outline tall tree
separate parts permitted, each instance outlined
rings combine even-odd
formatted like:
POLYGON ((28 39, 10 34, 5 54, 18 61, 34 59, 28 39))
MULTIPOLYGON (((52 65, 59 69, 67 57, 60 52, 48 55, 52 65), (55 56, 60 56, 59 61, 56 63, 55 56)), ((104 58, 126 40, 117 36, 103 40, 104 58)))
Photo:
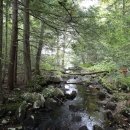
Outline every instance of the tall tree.
POLYGON ((2 39, 3 25, 3 0, 0 0, 0 95, 2 92, 2 39))
POLYGON ((43 45, 43 39, 44 29, 44 25, 41 21, 41 27, 40 38, 39 42, 38 49, 36 56, 36 61, 35 70, 36 74, 38 74, 39 76, 40 72, 40 68, 39 70, 40 66, 39 68, 40 64, 40 61, 41 53, 43 45))
POLYGON ((30 44, 29 40, 30 34, 30 25, 29 20, 30 22, 29 17, 29 6, 30 0, 24 0, 24 19, 23 17, 24 22, 23 26, 24 30, 23 39, 24 53, 24 72, 25 76, 24 79, 25 77, 25 81, 26 83, 30 82, 31 78, 31 65, 30 50, 30 44))
POLYGON ((4 56, 4 60, 3 67, 2 78, 2 82, 4 82, 6 69, 7 60, 6 62, 7 56, 7 49, 8 35, 8 13, 9 1, 6 1, 6 8, 5 6, 6 10, 5 8, 6 12, 6 14, 5 21, 6 19, 5 26, 5 42, 4 49, 5 47, 4 56))
POLYGON ((9 58, 10 57, 9 61, 8 74, 8 83, 7 83, 10 90, 12 90, 14 87, 14 81, 15 67, 16 53, 17 49, 18 35, 18 19, 17 21, 18 17, 18 13, 17 15, 18 9, 17 0, 12 0, 12 8, 13 12, 12 19, 12 36, 10 50, 10 54, 9 58))

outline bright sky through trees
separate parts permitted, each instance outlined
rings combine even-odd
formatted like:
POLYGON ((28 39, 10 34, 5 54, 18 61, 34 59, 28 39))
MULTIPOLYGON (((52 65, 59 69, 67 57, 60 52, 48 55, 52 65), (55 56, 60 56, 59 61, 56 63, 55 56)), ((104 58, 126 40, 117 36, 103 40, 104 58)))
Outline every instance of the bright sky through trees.
POLYGON ((86 0, 82 1, 83 2, 79 5, 82 7, 89 8, 91 6, 95 5, 100 1, 98 0, 86 0))

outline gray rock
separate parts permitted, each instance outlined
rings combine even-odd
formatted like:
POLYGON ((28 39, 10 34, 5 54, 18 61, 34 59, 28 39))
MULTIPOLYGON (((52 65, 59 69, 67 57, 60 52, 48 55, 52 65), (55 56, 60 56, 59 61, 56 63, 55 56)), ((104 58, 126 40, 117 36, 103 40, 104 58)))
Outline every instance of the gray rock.
POLYGON ((72 93, 68 94, 69 93, 65 93, 66 98, 72 100, 76 97, 77 93, 76 91, 72 91, 72 93))
POLYGON ((87 130, 89 129, 85 126, 83 126, 78 129, 80 130, 87 130))
POLYGON ((57 105, 57 103, 54 99, 50 98, 46 98, 48 99, 45 101, 45 107, 50 109, 54 109, 57 105))
POLYGON ((82 119, 82 117, 78 115, 73 114, 72 117, 72 121, 76 122, 80 122, 82 119))
POLYGON ((50 76, 50 81, 55 82, 53 83, 58 83, 63 81, 62 77, 59 75, 55 75, 51 77, 50 76))
POLYGON ((108 102, 106 105, 105 109, 106 107, 106 109, 115 110, 115 109, 117 105, 116 103, 112 102, 108 102))
POLYGON ((106 98, 106 94, 104 92, 100 91, 97 95, 99 96, 97 97, 101 100, 104 100, 106 98))
POLYGON ((28 108, 28 103, 25 101, 23 101, 16 111, 16 113, 15 114, 19 122, 22 122, 25 117, 26 111, 27 106, 28 108))
POLYGON ((54 87, 52 86, 48 86, 48 88, 46 88, 42 91, 42 95, 46 98, 53 96, 54 91, 54 87))
POLYGON ((23 130, 28 130, 26 129, 32 130, 37 127, 38 127, 38 120, 35 115, 30 115, 30 117, 29 117, 23 121, 23 130))
POLYGON ((40 108, 42 106, 43 108, 45 100, 42 94, 36 93, 37 92, 31 93, 27 92, 23 94, 22 97, 23 97, 25 101, 29 101, 33 102, 33 108, 40 108))
POLYGON ((100 126, 96 125, 94 125, 93 128, 93 130, 103 130, 100 126))
POLYGON ((58 88, 55 88, 54 91, 54 96, 58 97, 63 96, 64 96, 64 94, 62 90, 58 88))
POLYGON ((109 111, 106 113, 106 117, 111 121, 115 120, 114 119, 114 118, 111 111, 109 111))
POLYGON ((105 128, 105 130, 117 130, 117 129, 112 127, 109 127, 105 128))
POLYGON ((61 122, 57 127, 56 130, 69 130, 69 128, 65 122, 61 122))

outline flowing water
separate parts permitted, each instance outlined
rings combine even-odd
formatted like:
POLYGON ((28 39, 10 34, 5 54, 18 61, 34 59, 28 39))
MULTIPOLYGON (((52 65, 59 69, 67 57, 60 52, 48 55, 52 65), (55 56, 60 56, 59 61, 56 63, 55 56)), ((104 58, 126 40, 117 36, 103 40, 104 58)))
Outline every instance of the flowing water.
MULTIPOLYGON (((96 125, 98 125, 104 128, 105 119, 104 118, 104 114, 102 110, 101 112, 101 108, 99 108, 96 102, 98 101, 97 94, 97 89, 93 87, 89 87, 81 85, 71 84, 66 84, 65 87, 66 90, 67 88, 67 93, 71 93, 72 91, 76 91, 77 93, 77 95, 75 99, 71 100, 67 100, 63 106, 60 106, 55 110, 50 113, 51 117, 56 125, 59 125, 60 123, 65 124, 69 127, 70 130, 77 130, 82 126, 88 126, 86 127, 90 130, 93 130, 93 126, 96 125), (73 105, 80 109, 77 110, 79 111, 73 111, 69 110, 69 105, 73 105), (81 120, 75 120, 75 117, 81 117, 81 120)), ((71 79, 67 82, 71 83, 78 82, 76 79, 71 79)))

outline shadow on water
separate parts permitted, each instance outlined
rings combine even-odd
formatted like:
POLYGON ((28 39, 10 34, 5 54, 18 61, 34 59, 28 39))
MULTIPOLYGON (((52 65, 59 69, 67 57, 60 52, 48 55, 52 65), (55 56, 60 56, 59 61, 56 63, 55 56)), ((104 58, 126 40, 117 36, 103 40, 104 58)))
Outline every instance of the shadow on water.
MULTIPOLYGON (((71 93, 72 91, 76 91, 77 93, 77 95, 75 99, 71 100, 67 100, 67 103, 66 101, 64 106, 62 106, 58 107, 55 111, 53 111, 50 113, 51 117, 56 125, 59 125, 59 123, 63 123, 67 125, 68 126, 70 130, 77 130, 82 126, 87 126, 89 130, 93 130, 93 126, 96 125, 98 125, 102 127, 103 128, 105 122, 104 117, 104 116, 103 112, 100 112, 100 107, 99 109, 97 103, 98 99, 96 95, 97 91, 95 88, 86 87, 82 85, 70 84, 66 84, 65 87, 67 93, 71 93), (69 110, 69 106, 72 105, 73 105, 79 108, 81 108, 77 110, 79 111, 73 111, 69 110), (81 117, 81 120, 74 120, 74 117, 78 117, 76 116, 81 117)), ((67 82, 73 83, 78 81, 74 79, 71 79, 67 82)))

